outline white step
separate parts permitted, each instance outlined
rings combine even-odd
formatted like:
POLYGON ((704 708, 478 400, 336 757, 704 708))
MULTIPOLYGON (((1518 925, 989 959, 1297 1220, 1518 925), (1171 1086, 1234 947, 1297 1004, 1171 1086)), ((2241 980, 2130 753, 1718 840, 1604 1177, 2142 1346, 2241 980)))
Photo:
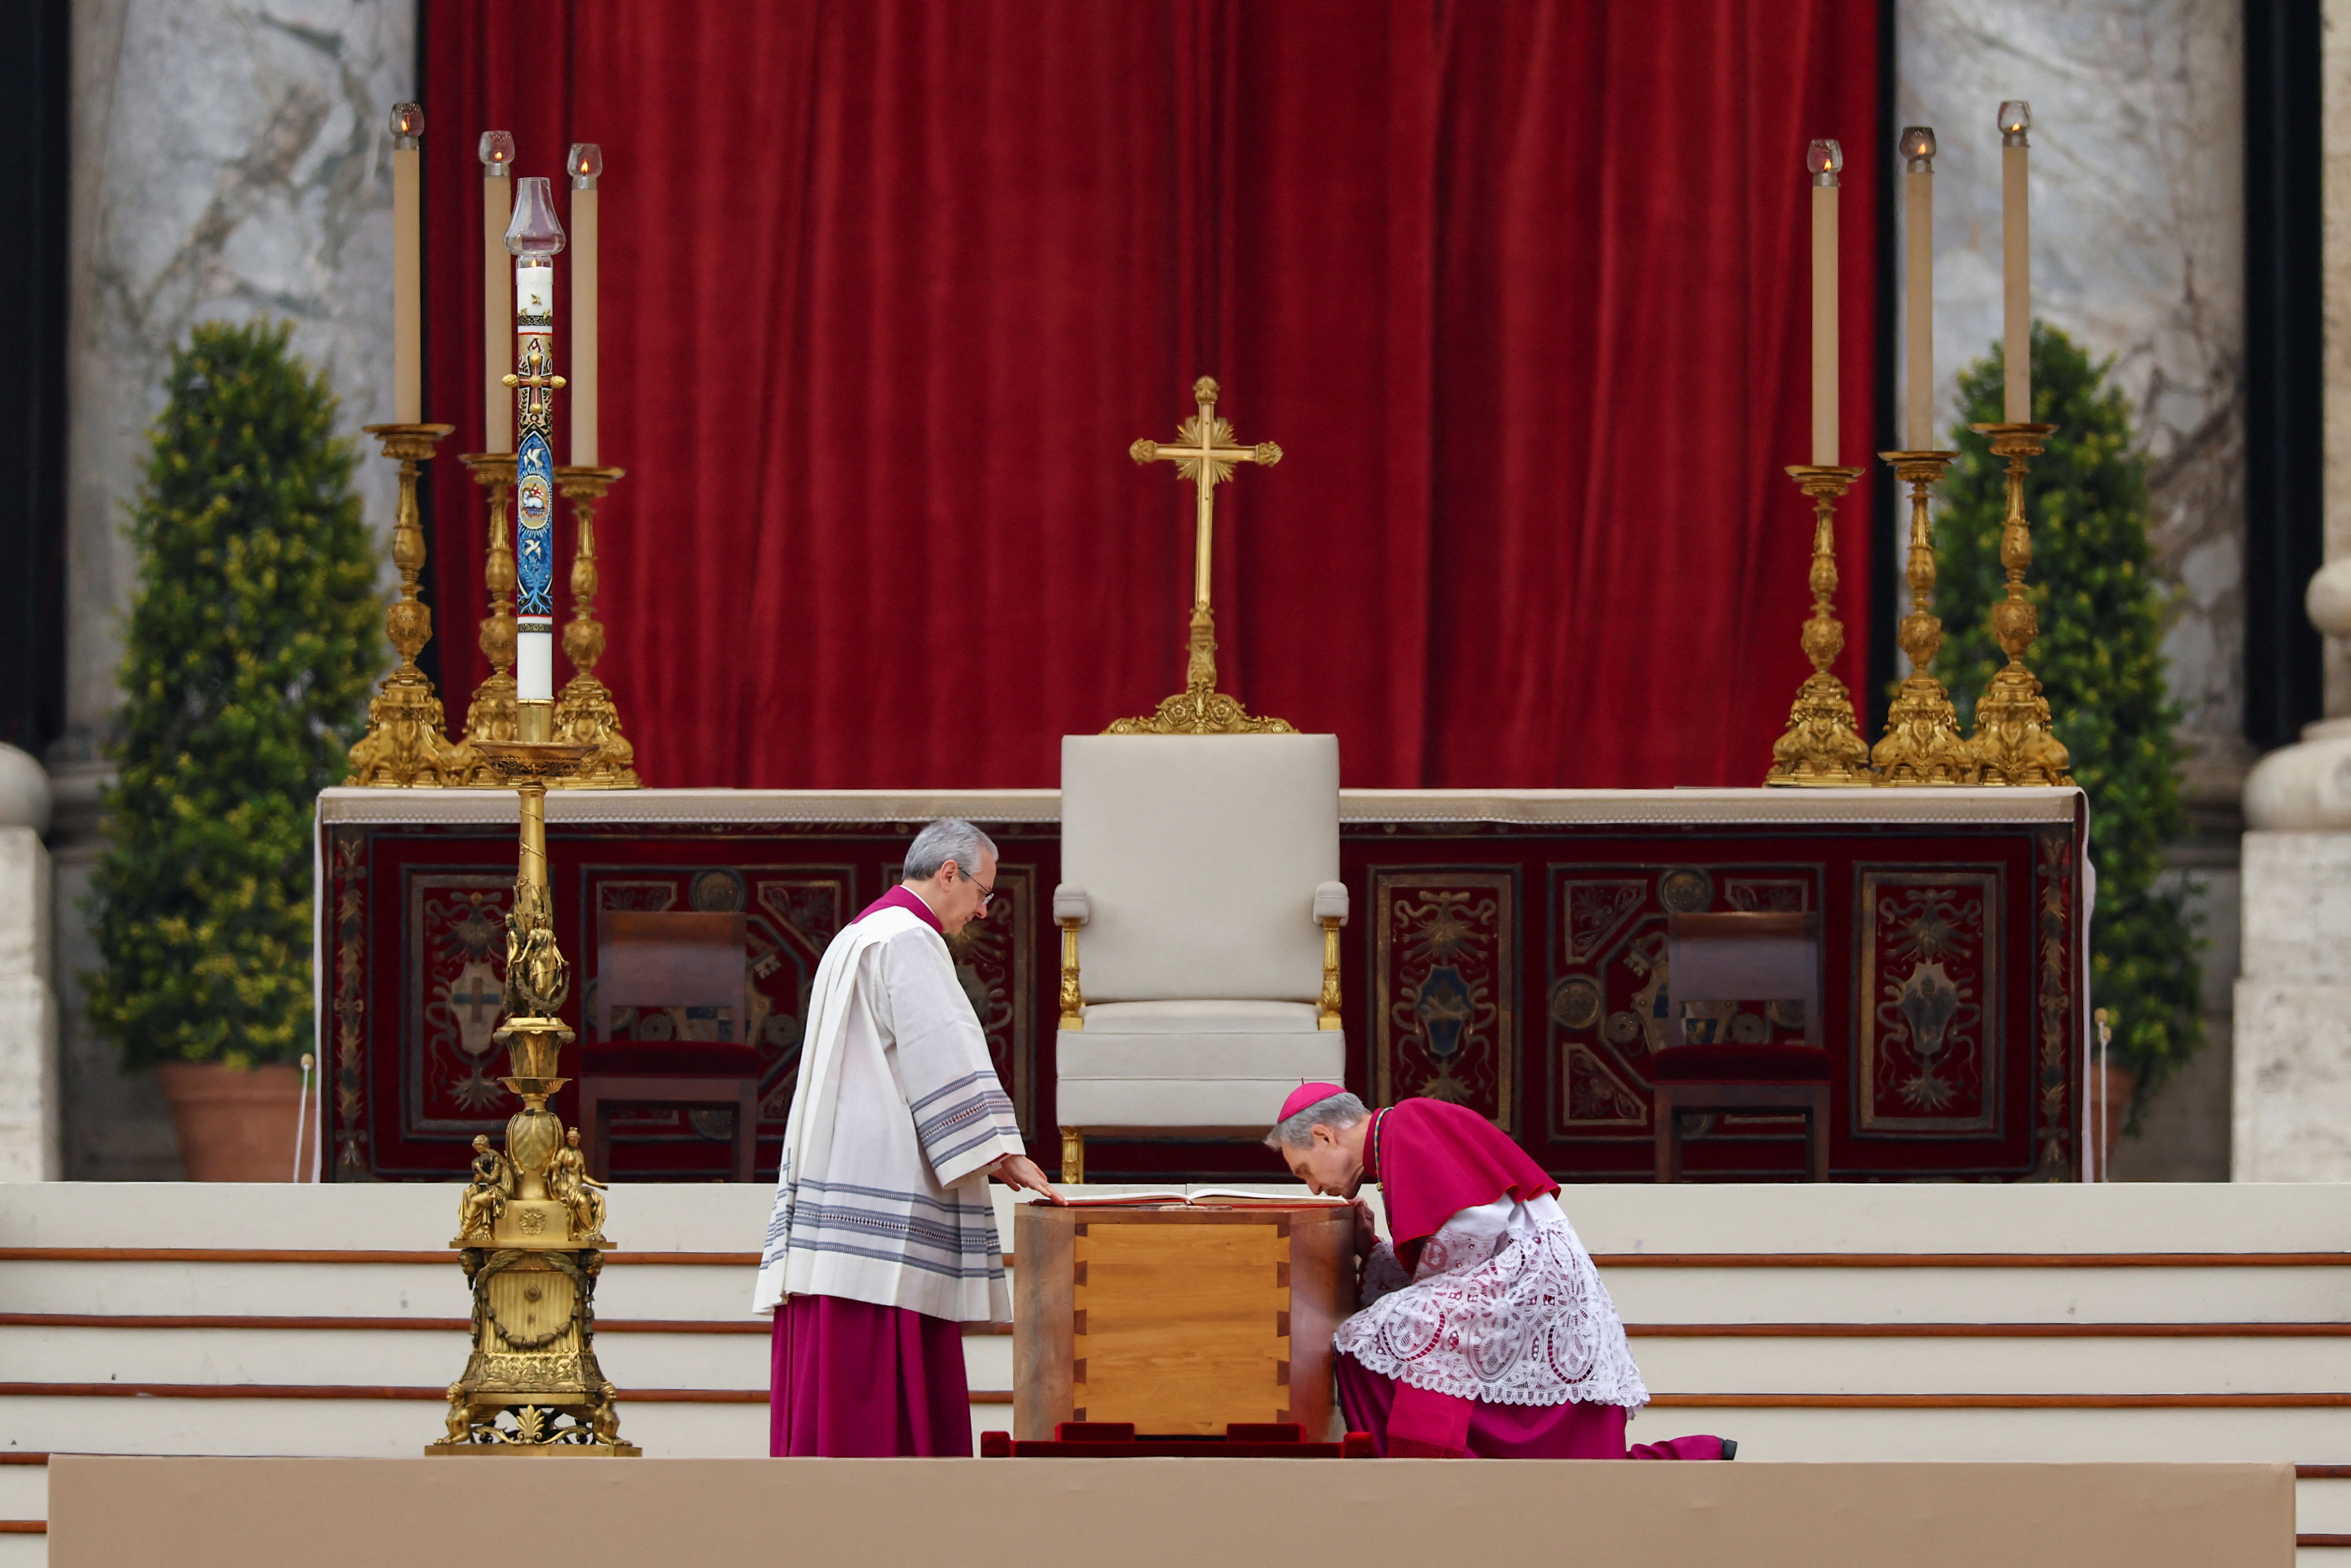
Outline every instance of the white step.
POLYGON ((1627 1323, 1977 1322, 2341 1322, 2351 1317, 2351 1266, 2315 1267, 1719 1268, 1612 1268, 1603 1262, 1601 1278, 1627 1323))
POLYGON ((2351 1338, 2192 1338, 2017 1339, 2004 1338, 1661 1338, 1635 1336, 1630 1345, 1651 1392, 1990 1393, 2266 1392, 2351 1391, 2351 1338))

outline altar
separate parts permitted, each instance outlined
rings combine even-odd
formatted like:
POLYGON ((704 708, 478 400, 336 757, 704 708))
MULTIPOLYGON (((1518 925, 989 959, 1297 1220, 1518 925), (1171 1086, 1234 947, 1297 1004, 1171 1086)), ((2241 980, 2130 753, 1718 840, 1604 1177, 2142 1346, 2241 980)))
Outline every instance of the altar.
MULTIPOLYGON (((1646 1180, 1653 1166, 1647 1060, 1663 1038, 1663 929, 1669 910, 1819 910, 1823 919, 1823 1037, 1833 1054, 1831 1167, 1835 1179, 2074 1178, 2084 1079, 2086 808, 2073 788, 1342 792, 1342 873, 1354 904, 1342 961, 1349 1083, 1377 1100, 1435 1093, 1478 1107, 1565 1179, 1646 1180), (1928 972, 1955 992, 1958 1006, 1939 1021, 1904 1007, 1928 972)), ((595 989, 597 912, 624 909, 742 911, 753 983, 745 1033, 762 1053, 760 1167, 772 1171, 793 1085, 807 987, 831 935, 892 883, 914 828, 940 815, 967 815, 998 840, 998 907, 957 940, 957 962, 1033 1152, 1053 1153, 1059 795, 1052 790, 825 793, 710 790, 569 790, 549 796, 547 839, 559 940, 580 976, 566 1014, 576 1029, 595 989)), ((516 795, 501 790, 337 788, 319 797, 317 939, 327 1179, 450 1179, 465 1169, 471 1138, 503 1124, 496 1027, 515 861, 516 795)), ((727 1111, 645 1109, 615 1116, 613 1169, 633 1179, 714 1179, 727 1169, 727 1111)), ((1102 1141, 1089 1155, 1094 1179, 1271 1175, 1274 1156, 1251 1143, 1102 1141)), ((1721 1124, 1687 1143, 1689 1173, 1699 1179, 1795 1178, 1805 1156, 1799 1125, 1759 1117, 1721 1124)), ((656 1014, 633 1024, 650 1038, 672 1026, 656 1014)))

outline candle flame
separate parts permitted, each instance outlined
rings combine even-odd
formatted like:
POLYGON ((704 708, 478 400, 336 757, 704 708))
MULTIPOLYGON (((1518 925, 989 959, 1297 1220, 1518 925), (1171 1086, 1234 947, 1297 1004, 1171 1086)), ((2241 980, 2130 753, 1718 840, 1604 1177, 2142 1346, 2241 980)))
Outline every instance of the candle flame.
POLYGON ((402 102, 394 105, 391 111, 389 124, 390 132, 392 136, 413 139, 422 136, 424 127, 424 115, 421 105, 414 102, 402 102))
POLYGON ((1997 118, 2000 130, 2008 135, 2019 135, 2027 131, 2031 125, 2031 110, 2029 102, 2024 100, 2005 100, 2000 106, 1997 118))
POLYGON ((1808 148, 1806 157, 1806 171, 1814 174, 1827 174, 1841 171, 1843 161, 1841 144, 1834 139, 1813 140, 1808 148))
POLYGON ((592 143, 574 143, 570 149, 567 162, 569 171, 573 177, 582 179, 598 179, 603 171, 603 161, 600 145, 592 143))
POLYGON ((1937 141, 1935 133, 1930 127, 1915 126, 1905 128, 1899 140, 1898 150, 1904 160, 1912 161, 1932 160, 1937 154, 1937 141))
POLYGON ((494 130, 482 133, 478 148, 478 159, 485 166, 496 168, 510 164, 516 156, 516 147, 512 134, 505 130, 494 130))

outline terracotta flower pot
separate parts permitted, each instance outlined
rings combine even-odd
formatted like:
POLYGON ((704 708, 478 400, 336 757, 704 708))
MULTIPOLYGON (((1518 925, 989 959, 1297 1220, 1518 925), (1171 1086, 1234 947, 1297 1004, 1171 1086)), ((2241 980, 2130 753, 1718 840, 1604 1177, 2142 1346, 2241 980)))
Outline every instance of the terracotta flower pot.
MULTIPOLYGON (((269 1064, 241 1071, 219 1064, 168 1063, 158 1065, 157 1078, 172 1107, 187 1178, 199 1181, 288 1182, 296 1168, 297 1120, 302 1096, 300 1072, 289 1064, 269 1064)), ((316 1138, 315 1121, 303 1128, 302 1175, 307 1179, 316 1138)))

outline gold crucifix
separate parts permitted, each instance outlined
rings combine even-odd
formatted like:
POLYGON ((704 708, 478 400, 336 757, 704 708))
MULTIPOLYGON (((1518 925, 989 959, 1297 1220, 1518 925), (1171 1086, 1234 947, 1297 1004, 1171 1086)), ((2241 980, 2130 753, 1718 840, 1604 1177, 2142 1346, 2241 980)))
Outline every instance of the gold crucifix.
POLYGON ((1217 693, 1211 602, 1215 485, 1231 481, 1238 462, 1253 462, 1269 467, 1281 461, 1281 450, 1270 441, 1246 448, 1236 443, 1231 423, 1214 412, 1220 389, 1213 378, 1200 377, 1192 386, 1197 410, 1178 426, 1178 444, 1164 445, 1145 438, 1134 442, 1129 454, 1139 465, 1164 459, 1176 463, 1178 478, 1196 485, 1195 597, 1188 625, 1186 691, 1165 700, 1152 716, 1117 721, 1105 733, 1291 733, 1294 727, 1280 719, 1251 717, 1236 699, 1217 693))

